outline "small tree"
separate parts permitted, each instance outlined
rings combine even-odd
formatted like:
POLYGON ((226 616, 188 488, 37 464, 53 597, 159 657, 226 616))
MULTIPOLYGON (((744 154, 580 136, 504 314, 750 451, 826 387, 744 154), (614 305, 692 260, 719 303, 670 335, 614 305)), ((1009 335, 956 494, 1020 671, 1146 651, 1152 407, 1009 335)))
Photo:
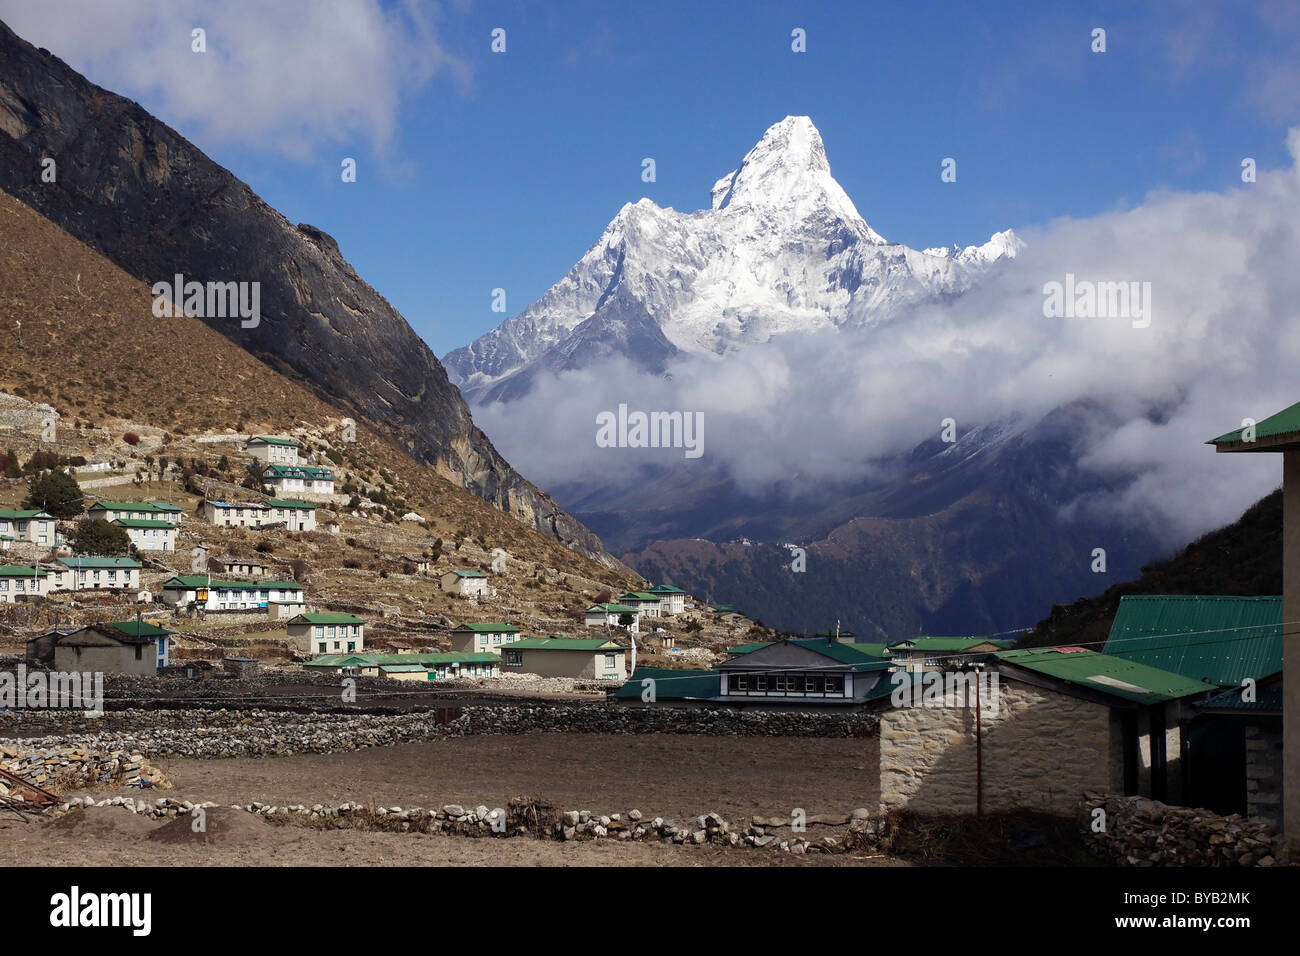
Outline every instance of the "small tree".
POLYGON ((123 441, 129 445, 134 446, 138 445, 140 441, 140 438, 138 434, 132 432, 124 433, 123 441))
POLYGON ((3 469, 5 477, 12 478, 18 478, 22 476, 22 470, 17 456, 13 449, 9 449, 5 456, 3 469))
POLYGON ((23 506, 30 509, 44 509, 56 518, 70 519, 84 512, 84 496, 76 480, 64 472, 55 470, 41 473, 32 478, 29 484, 29 492, 23 506))
POLYGON ((635 617, 630 613, 623 613, 619 615, 618 622, 619 626, 625 628, 630 628, 635 622, 635 617))
POLYGON ((88 518, 77 522, 68 540, 75 553, 93 555, 122 556, 132 553, 134 549, 129 536, 124 529, 105 520, 88 518))

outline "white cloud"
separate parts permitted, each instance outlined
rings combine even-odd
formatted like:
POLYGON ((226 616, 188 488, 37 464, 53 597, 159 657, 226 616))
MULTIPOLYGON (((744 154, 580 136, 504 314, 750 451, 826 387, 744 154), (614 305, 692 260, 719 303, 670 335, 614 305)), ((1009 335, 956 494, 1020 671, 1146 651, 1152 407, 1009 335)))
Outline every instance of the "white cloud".
POLYGON ((385 6, 375 0, 275 0, 224 0, 219 4, 185 0, 0 0, 0 16, 25 40, 47 48, 97 84, 141 101, 153 113, 204 145, 227 143, 273 151, 304 160, 319 148, 364 145, 380 151, 393 140, 400 100, 425 88, 435 73, 446 72, 464 87, 470 80, 467 65, 440 48, 435 29, 435 6, 411 0, 385 6), (191 51, 191 30, 205 29, 207 53, 191 51))
MULTIPOLYGON (((1118 491, 1080 505, 1102 507, 1151 524, 1173 544, 1234 519, 1246 506, 1280 483, 1280 460, 1274 455, 1219 456, 1203 442, 1251 418, 1260 419, 1300 399, 1300 164, 1223 193, 1159 193, 1132 209, 1058 222, 1028 236, 1030 246, 1008 269, 955 303, 925 308, 876 329, 772 340, 727 359, 688 358, 670 367, 671 380, 637 372, 623 362, 543 378, 525 401, 476 409, 475 418, 511 461, 544 486, 576 481, 590 484, 626 480, 643 461, 676 462, 681 469, 720 463, 746 491, 765 493, 792 479, 809 490, 863 478, 877 461, 937 436, 942 418, 956 418, 960 429, 1013 417, 1029 425, 1057 407, 1077 402, 1103 410, 1082 430, 1082 464, 1117 483, 1118 491), (679 452, 615 450, 595 447, 595 414, 621 403, 632 409, 702 411, 705 417, 705 457, 687 462, 679 452), (1131 319, 1044 318, 1043 285, 1070 273, 1083 280, 1151 282, 1152 318, 1149 328, 1134 328, 1131 319)), ((1287 138, 1292 155, 1300 158, 1300 128, 1287 138)))

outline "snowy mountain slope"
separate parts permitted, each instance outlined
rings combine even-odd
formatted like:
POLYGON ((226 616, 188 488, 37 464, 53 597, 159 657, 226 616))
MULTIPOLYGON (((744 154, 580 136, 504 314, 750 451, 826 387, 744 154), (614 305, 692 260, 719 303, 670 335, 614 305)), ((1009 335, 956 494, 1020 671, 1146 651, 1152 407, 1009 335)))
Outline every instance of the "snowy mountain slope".
POLYGON ((519 315, 443 359, 448 372, 471 403, 522 397, 537 371, 573 368, 617 352, 656 371, 676 353, 725 355, 780 334, 865 325, 885 320, 910 302, 962 292, 995 262, 1014 257, 1024 244, 1008 229, 979 246, 917 250, 889 242, 869 226, 832 176, 820 135, 808 117, 788 117, 769 128, 736 169, 713 184, 711 208, 685 214, 645 199, 624 205, 599 239, 565 277, 519 315))

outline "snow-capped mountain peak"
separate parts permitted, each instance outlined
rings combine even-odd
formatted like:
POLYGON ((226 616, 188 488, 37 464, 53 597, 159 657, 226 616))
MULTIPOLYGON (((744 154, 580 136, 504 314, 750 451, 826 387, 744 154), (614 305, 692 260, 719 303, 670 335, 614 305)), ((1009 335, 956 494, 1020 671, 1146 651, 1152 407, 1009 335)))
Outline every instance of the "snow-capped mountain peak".
POLYGON ((710 207, 689 214, 661 207, 646 197, 623 206, 596 242, 562 280, 522 313, 443 360, 450 376, 473 403, 526 395, 534 374, 591 364, 610 354, 620 354, 642 366, 659 372, 679 353, 725 355, 779 334, 812 332, 883 321, 908 304, 933 296, 960 293, 997 261, 1014 257, 1023 244, 1009 229, 976 246, 915 250, 889 242, 870 228, 833 176, 821 136, 808 116, 788 116, 770 127, 734 170, 713 184, 710 207))

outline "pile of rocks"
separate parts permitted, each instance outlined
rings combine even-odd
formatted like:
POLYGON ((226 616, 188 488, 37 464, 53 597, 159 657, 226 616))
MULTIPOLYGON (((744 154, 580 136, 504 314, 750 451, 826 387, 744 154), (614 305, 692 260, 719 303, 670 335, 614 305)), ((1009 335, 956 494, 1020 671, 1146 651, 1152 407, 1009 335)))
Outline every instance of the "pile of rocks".
POLYGON ((34 747, 80 746, 102 751, 137 750, 156 755, 214 758, 334 752, 467 735, 566 732, 601 734, 655 733, 752 736, 865 737, 878 732, 878 718, 866 713, 805 713, 575 705, 519 706, 497 705, 464 707, 458 718, 442 724, 436 711, 387 714, 344 712, 314 713, 256 710, 112 710, 97 720, 72 711, 41 711, 39 728, 47 733, 38 737, 21 737, 23 724, 16 721, 3 728, 5 735, 34 747))
MULTIPOLYGON (((142 753, 126 748, 98 750, 81 747, 25 748, 0 745, 0 767, 52 793, 100 786, 123 785, 130 787, 154 787, 168 789, 171 785, 160 770, 151 766, 142 753)), ((12 796, 20 796, 23 790, 0 779, 0 796, 9 796, 11 789, 17 791, 12 796)))
MULTIPOLYGON (((811 827, 844 827, 862 829, 870 819, 866 808, 845 815, 817 815, 806 818, 806 827, 786 834, 777 831, 791 827, 792 819, 753 817, 751 825, 737 829, 714 811, 682 821, 658 816, 651 818, 636 809, 623 813, 600 814, 584 809, 558 812, 558 819, 539 829, 530 825, 522 806, 512 801, 510 809, 448 804, 439 809, 383 807, 347 802, 335 806, 298 804, 276 805, 258 802, 230 807, 276 823, 320 827, 449 834, 478 837, 527 835, 564 841, 592 841, 604 839, 669 843, 677 845, 763 848, 800 855, 812 852, 839 853, 846 848, 843 838, 827 835, 817 838, 811 827)), ((152 802, 119 796, 104 799, 74 798, 58 807, 63 813, 85 807, 122 807, 133 813, 161 821, 217 807, 215 803, 162 798, 152 802)))
POLYGON ((1248 820, 1237 814, 1222 816, 1208 810, 1171 806, 1144 797, 1107 795, 1087 792, 1079 808, 1085 842, 1095 851, 1115 864, 1137 866, 1186 865, 1195 866, 1270 866, 1285 860, 1276 825, 1266 821, 1248 820))

